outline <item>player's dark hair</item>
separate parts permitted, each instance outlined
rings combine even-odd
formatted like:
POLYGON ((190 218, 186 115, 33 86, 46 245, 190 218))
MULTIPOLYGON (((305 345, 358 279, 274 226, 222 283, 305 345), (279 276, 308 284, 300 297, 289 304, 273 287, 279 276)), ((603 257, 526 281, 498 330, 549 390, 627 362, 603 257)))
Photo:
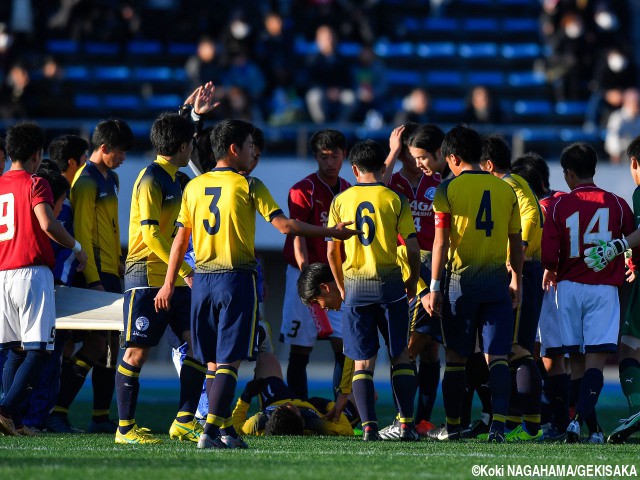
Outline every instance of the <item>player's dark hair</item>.
POLYGON ((511 150, 503 138, 497 135, 486 135, 482 137, 482 151, 480 159, 481 163, 491 160, 497 169, 501 172, 507 172, 511 170, 511 150))
POLYGON ((297 284, 298 293, 303 303, 307 305, 311 304, 313 300, 321 295, 320 284, 334 282, 335 280, 329 265, 322 263, 313 263, 304 267, 300 273, 297 284))
POLYGON ((257 127, 255 127, 253 132, 252 135, 254 146, 258 148, 261 152, 264 150, 265 146, 265 138, 263 130, 257 127))
POLYGON ((595 175, 597 160, 597 154, 594 148, 588 144, 583 142, 578 142, 570 145, 563 150, 560 158, 560 162, 563 170, 572 170, 579 179, 587 179, 591 178, 595 175))
POLYGON ((430 153, 435 155, 435 152, 441 147, 445 134, 438 126, 431 124, 427 124, 418 127, 413 133, 408 142, 408 146, 423 149, 430 153))
POLYGON ((123 151, 129 151, 133 146, 134 136, 132 131, 128 124, 124 121, 119 119, 110 119, 100 121, 96 126, 91 139, 92 149, 97 150, 101 145, 105 145, 108 150, 119 149, 123 151))
POLYGON ((62 175, 56 163, 50 162, 43 162, 36 173, 36 176, 43 178, 49 183, 53 194, 54 201, 58 201, 61 197, 65 197, 70 187, 68 180, 62 175))
POLYGON ((460 158, 465 162, 471 164, 479 164, 482 151, 482 143, 481 138, 477 131, 463 125, 458 125, 445 134, 441 147, 442 154, 445 159, 450 155, 454 155, 460 158))
POLYGON ((637 161, 640 161, 640 134, 639 136, 635 137, 629 145, 626 152, 630 160, 632 158, 630 157, 635 157, 637 161))
POLYGON ((383 147, 377 142, 371 139, 368 139, 357 143, 351 148, 349 155, 349 159, 352 165, 356 165, 361 172, 366 173, 374 173, 379 171, 383 168, 386 157, 383 147))
POLYGON ((6 151, 5 141, 3 137, 0 137, 0 151, 1 151, 6 155, 7 152, 6 151))
POLYGON ((73 159, 79 162, 81 157, 87 152, 89 145, 85 139, 75 135, 63 135, 55 138, 50 144, 48 150, 49 159, 58 166, 61 172, 65 172, 69 166, 69 160, 73 159))
POLYGON ((533 164, 529 163, 519 163, 518 165, 514 164, 511 170, 511 173, 519 175, 528 183, 535 195, 539 198, 545 197, 546 189, 543 180, 540 174, 533 164))
POLYGON ((541 178, 545 189, 548 190, 550 187, 550 171, 547 163, 542 156, 534 152, 529 152, 517 158, 512 164, 512 170, 521 165, 529 164, 537 171, 541 178))
POLYGON ((210 138, 213 154, 216 161, 225 158, 230 147, 234 144, 240 148, 246 140, 253 132, 255 128, 251 123, 241 120, 232 119, 234 120, 224 120, 216 124, 212 129, 210 133, 210 138))
POLYGON ((175 113, 164 112, 159 115, 152 125, 150 133, 150 139, 155 151, 158 155, 169 156, 176 154, 179 150, 182 144, 192 142, 195 129, 193 123, 190 119, 175 113))
POLYGON ((196 133, 196 148, 193 150, 191 158, 197 161, 202 166, 203 172, 201 173, 205 173, 216 167, 216 161, 213 154, 210 135, 212 127, 208 127, 200 132, 196 133))
POLYGON ((312 135, 309 142, 310 150, 314 156, 324 151, 334 151, 341 150, 346 151, 347 147, 347 141, 345 135, 340 131, 333 129, 324 129, 316 132, 312 135))
POLYGON ((414 133, 420 126, 420 124, 413 122, 407 122, 403 124, 404 129, 401 135, 401 141, 404 148, 409 146, 409 142, 414 133))
POLYGON ((20 122, 10 126, 7 130, 6 141, 6 151, 12 162, 23 162, 28 160, 31 156, 40 152, 43 148, 45 141, 45 133, 35 122, 20 122))
POLYGON ((294 435, 303 435, 304 429, 304 422, 302 418, 286 406, 282 405, 275 409, 269 418, 265 426, 265 435, 277 436, 294 435))

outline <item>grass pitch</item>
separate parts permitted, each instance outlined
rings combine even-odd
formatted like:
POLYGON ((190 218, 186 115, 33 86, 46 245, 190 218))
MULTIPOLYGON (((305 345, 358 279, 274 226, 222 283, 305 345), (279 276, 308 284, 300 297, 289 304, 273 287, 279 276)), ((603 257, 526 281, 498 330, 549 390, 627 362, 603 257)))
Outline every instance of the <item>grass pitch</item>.
MULTIPOLYGON (((198 450, 195 444, 169 440, 167 432, 174 414, 176 390, 164 387, 158 388, 143 384, 137 417, 140 425, 152 428, 164 442, 158 445, 115 445, 113 435, 63 435, 45 434, 32 438, 0 437, 0 479, 135 479, 226 478, 270 480, 293 479, 400 479, 433 478, 452 480, 476 478, 473 473, 474 465, 503 468, 487 478, 512 478, 507 469, 509 465, 589 465, 634 466, 640 475, 640 445, 637 440, 625 445, 604 445, 524 444, 490 445, 476 440, 447 444, 424 441, 416 443, 383 442, 366 444, 358 438, 324 438, 302 437, 276 438, 246 437, 251 449, 243 451, 198 450)), ((603 391, 598 412, 606 433, 615 427, 619 418, 626 415, 626 404, 616 385, 610 385, 603 391)), ((84 389, 70 416, 74 425, 81 427, 87 423, 90 415, 89 391, 84 389)), ((393 415, 388 393, 383 390, 377 407, 382 426, 388 423, 393 415)), ((581 478, 577 476, 529 476, 529 478, 581 478)), ((436 410, 434 418, 443 418, 442 410, 436 410)), ((629 478, 624 476, 599 478, 629 478)))

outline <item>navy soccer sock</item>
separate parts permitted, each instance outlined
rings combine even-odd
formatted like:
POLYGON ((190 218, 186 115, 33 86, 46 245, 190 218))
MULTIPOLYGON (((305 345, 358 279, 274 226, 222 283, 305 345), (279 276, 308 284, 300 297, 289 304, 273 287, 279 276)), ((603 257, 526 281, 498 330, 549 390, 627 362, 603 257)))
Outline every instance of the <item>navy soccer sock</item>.
POLYGON ((481 402, 483 413, 491 414, 492 410, 491 403, 491 392, 489 386, 489 371, 485 357, 485 355, 481 352, 476 352, 468 359, 465 366, 467 373, 467 383, 471 389, 476 391, 481 402))
POLYGON ((337 396, 340 392, 340 386, 342 382, 343 371, 345 359, 345 355, 338 352, 334 352, 334 357, 335 361, 334 366, 332 381, 332 385, 334 393, 334 398, 337 398, 337 396))
POLYGON ((187 356, 184 360, 180 372, 180 389, 179 410, 176 419, 180 422, 186 423, 193 420, 199 401, 202 390, 202 385, 205 378, 206 367, 196 360, 187 356))
POLYGON ((569 420, 568 403, 569 399, 570 381, 569 375, 565 374, 547 376, 543 385, 545 396, 548 400, 551 413, 550 418, 551 423, 555 426, 558 431, 562 431, 566 430, 569 420))
POLYGON ((116 371, 115 366, 107 367, 103 364, 95 364, 92 372, 93 400, 93 410, 92 414, 93 420, 99 422, 109 421, 109 413, 115 389, 115 379, 116 371))
POLYGON ((237 369, 229 365, 218 366, 211 388, 209 395, 209 410, 204 431, 205 434, 215 437, 220 433, 220 429, 228 418, 231 417, 231 403, 234 397, 237 380, 237 369))
MULTIPOLYGON (((47 351, 37 350, 22 352, 26 354, 15 370, 9 389, 4 390, 4 396, 0 404, 2 411, 12 415, 19 414, 22 407, 26 402, 33 388, 37 386, 43 366, 47 359, 48 355, 47 351)), ((13 360, 13 355, 10 355, 5 368, 6 370, 8 362, 17 365, 18 359, 13 360)), ((3 375, 3 385, 4 383, 4 373, 3 375)))
POLYGON ((417 423, 423 420, 428 421, 430 420, 437 394, 440 378, 440 360, 432 362, 420 362, 418 373, 418 398, 416 416, 417 423))
POLYGON ((395 398, 396 397, 401 423, 413 423, 415 387, 415 364, 409 363, 399 363, 391 367, 392 383, 392 387, 395 398))
POLYGON ((287 386, 295 393, 297 397, 305 400, 308 398, 307 365, 309 361, 309 354, 299 353, 291 351, 289 357, 289 361, 287 369, 287 386))
POLYGON ((205 390, 208 398, 210 394, 212 388, 216 373, 216 371, 207 369, 206 371, 205 378, 205 390))
POLYGON ((18 351, 10 350, 7 356, 3 367, 2 376, 2 386, 3 392, 8 392, 10 389, 18 370, 26 358, 27 352, 25 351, 18 351))
POLYGON ((85 382, 87 376, 93 365, 89 360, 80 354, 77 354, 70 359, 63 362, 61 371, 60 384, 60 390, 56 404, 52 412, 52 415, 66 416, 70 406, 85 382))
POLYGON ((119 429, 120 433, 125 434, 132 429, 135 424, 135 413, 140 385, 139 378, 141 369, 130 365, 123 360, 121 360, 118 366, 115 378, 116 386, 116 394, 119 422, 119 429))
POLYGON ((595 368, 591 368, 586 370, 580 386, 580 392, 576 409, 576 417, 580 420, 584 421, 591 415, 595 408, 601 391, 603 387, 603 372, 595 368))
POLYGON ((513 363, 513 367, 516 371, 516 380, 519 402, 522 408, 524 426, 529 434, 534 435, 537 433, 540 427, 540 407, 542 383, 540 373, 536 364, 531 355, 517 360, 513 363))
POLYGON ((488 366, 490 375, 489 384, 492 396, 492 405, 493 413, 491 427, 492 431, 504 432, 506 417, 509 407, 509 399, 511 387, 511 381, 509 368, 507 360, 500 359, 492 361, 488 366))
POLYGON ((446 425, 448 433, 454 433, 460 430, 461 412, 463 396, 466 388, 466 381, 465 364, 447 362, 445 366, 445 370, 442 382, 442 388, 443 400, 446 418, 446 425))
POLYGON ((359 414, 362 421, 362 427, 370 427, 378 431, 378 425, 375 407, 375 392, 373 378, 373 372, 365 370, 358 370, 354 372, 352 388, 359 414))

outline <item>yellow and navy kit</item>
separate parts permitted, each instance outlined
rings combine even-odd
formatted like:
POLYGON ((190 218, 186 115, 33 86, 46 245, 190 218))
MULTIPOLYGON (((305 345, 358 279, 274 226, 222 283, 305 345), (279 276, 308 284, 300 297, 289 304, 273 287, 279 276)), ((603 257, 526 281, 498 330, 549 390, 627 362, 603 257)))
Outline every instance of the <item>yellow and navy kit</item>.
MULTIPOLYGON (((140 287, 161 287, 164 283, 172 242, 177 230, 175 223, 181 207, 182 190, 176 175, 178 168, 159 156, 155 161, 140 172, 133 187, 129 228, 129 250, 126 261, 125 282, 125 290, 140 287)), ((190 273, 191 268, 183 261, 175 286, 185 286, 184 277, 190 273)))
POLYGON ((240 175, 234 168, 216 168, 195 178, 187 186, 183 194, 181 210, 176 225, 192 229, 196 271, 200 273, 218 273, 242 270, 247 271, 255 271, 257 265, 254 252, 255 236, 255 213, 258 212, 269 222, 283 212, 273 199, 269 191, 260 180, 254 177, 240 175))
POLYGON ((508 281, 506 263, 508 243, 508 235, 519 233, 521 228, 520 217, 516 194, 508 183, 486 172, 476 171, 465 171, 456 177, 446 180, 437 187, 433 206, 436 213, 436 228, 450 228, 450 246, 447 267, 451 289, 473 299, 481 299, 488 301, 504 296, 504 290, 497 287, 508 281))
POLYGON ((92 286, 100 283, 99 272, 106 273, 119 276, 120 257, 122 256, 118 220, 118 200, 119 180, 117 174, 111 170, 107 170, 107 178, 103 176, 94 163, 87 161, 85 165, 78 171, 72 185, 70 197, 74 215, 75 238, 82 245, 88 256, 87 264, 83 272, 88 286, 92 286))
POLYGON ((415 237, 416 233, 410 206, 406 198, 396 193, 381 183, 363 184, 359 183, 336 196, 331 204, 328 226, 333 227, 340 222, 355 221, 356 228, 363 231, 361 235, 354 236, 344 242, 346 258, 343 267, 346 297, 345 304, 351 306, 394 301, 406 294, 400 268, 397 262, 397 246, 398 234, 404 239, 415 237))
POLYGON ((513 189, 517 196, 521 219, 522 239, 525 250, 525 254, 526 260, 535 260, 540 261, 541 257, 541 242, 544 217, 540 205, 536 196, 527 182, 521 176, 514 174, 507 174, 503 178, 513 189))

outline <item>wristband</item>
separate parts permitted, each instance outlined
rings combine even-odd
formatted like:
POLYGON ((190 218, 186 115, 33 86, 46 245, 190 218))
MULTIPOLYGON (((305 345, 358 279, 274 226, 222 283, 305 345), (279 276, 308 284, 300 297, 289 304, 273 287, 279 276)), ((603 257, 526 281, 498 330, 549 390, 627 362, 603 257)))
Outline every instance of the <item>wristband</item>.
POLYGON ((82 247, 80 243, 79 243, 76 239, 75 244, 72 249, 72 250, 75 254, 79 253, 82 249, 82 247))
POLYGON ((430 290, 431 292, 435 292, 440 291, 440 287, 441 281, 439 280, 432 279, 430 283, 430 290))
POLYGON ((622 239, 614 239, 611 243, 615 248, 618 255, 624 252, 629 249, 629 245, 627 240, 624 238, 620 238, 622 239))

